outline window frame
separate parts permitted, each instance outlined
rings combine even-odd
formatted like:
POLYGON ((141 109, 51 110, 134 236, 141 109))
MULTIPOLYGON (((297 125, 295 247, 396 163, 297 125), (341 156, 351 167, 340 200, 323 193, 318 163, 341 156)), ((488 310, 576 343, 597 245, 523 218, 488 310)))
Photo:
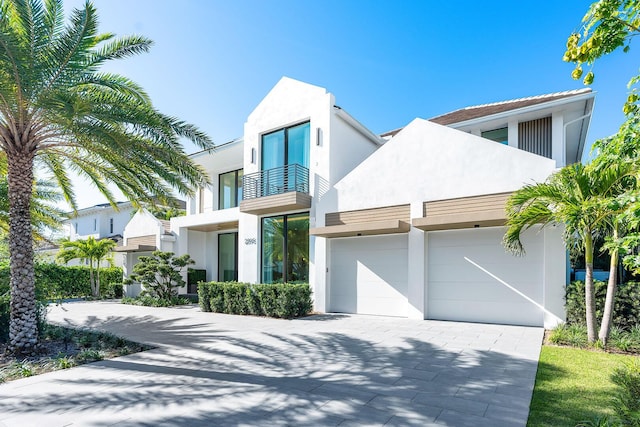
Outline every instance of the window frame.
POLYGON ((242 199, 238 192, 241 187, 242 189, 242 178, 239 173, 244 171, 242 167, 238 169, 218 174, 218 210, 228 209, 238 207, 240 202, 242 199), (227 175, 233 173, 234 173, 235 191, 233 191, 233 206, 227 207, 229 208, 222 207, 222 202, 221 198, 222 192, 222 182, 223 176, 227 175))
MULTIPOLYGON (((282 248, 283 252, 282 257, 282 263, 283 267, 282 276, 282 282, 273 282, 268 284, 284 283, 288 283, 288 246, 288 217, 302 215, 306 214, 308 219, 310 219, 310 211, 305 211, 301 212, 295 212, 283 214, 260 217, 260 249, 259 247, 260 255, 260 283, 265 283, 264 278, 264 220, 271 218, 283 218, 283 243, 282 248)), ((307 271, 307 282, 309 279, 309 271, 307 271)), ((309 261, 307 262, 307 269, 309 265, 309 261)), ((310 246, 307 250, 310 251, 310 246)), ((307 252, 307 258, 309 255, 307 252)))
POLYGON ((487 130, 483 131, 480 132, 480 136, 483 138, 496 142, 503 145, 509 145, 509 126, 507 125, 508 126, 504 126, 487 130), (503 141, 499 141, 495 139, 486 136, 484 135, 491 132, 495 132, 502 131, 506 131, 506 139, 503 141))
MULTIPOLYGON (((307 124, 309 125, 309 146, 311 143, 311 131, 310 120, 306 120, 271 131, 264 133, 260 135, 260 170, 264 172, 264 138, 270 135, 280 132, 284 132, 284 140, 283 144, 284 160, 283 166, 289 166, 289 129, 290 129, 307 124)), ((307 158, 307 165, 299 165, 307 168, 309 167, 310 160, 311 159, 307 158)), ((307 152, 308 158, 310 155, 310 146, 307 152)))

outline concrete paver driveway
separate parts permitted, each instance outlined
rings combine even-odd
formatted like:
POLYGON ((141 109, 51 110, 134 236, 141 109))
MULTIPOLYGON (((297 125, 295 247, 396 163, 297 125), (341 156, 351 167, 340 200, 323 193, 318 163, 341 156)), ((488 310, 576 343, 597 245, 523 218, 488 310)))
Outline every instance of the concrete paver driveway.
POLYGON ((317 315, 295 321, 204 313, 195 307, 168 309, 131 306, 108 302, 68 303, 51 308, 49 319, 57 324, 96 328, 157 346, 154 350, 0 385, 0 426, 170 426, 299 425, 514 426, 525 426, 533 387, 543 330, 535 328, 402 319, 355 315, 317 315))

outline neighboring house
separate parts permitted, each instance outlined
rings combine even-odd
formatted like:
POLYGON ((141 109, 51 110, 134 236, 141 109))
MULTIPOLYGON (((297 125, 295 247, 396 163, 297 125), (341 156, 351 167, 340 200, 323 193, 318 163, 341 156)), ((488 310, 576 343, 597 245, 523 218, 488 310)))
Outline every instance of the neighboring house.
POLYGON ((594 100, 591 90, 571 91, 461 109, 429 120, 416 119, 405 127, 379 136, 371 132, 336 104, 334 96, 322 88, 284 77, 248 117, 242 138, 191 156, 211 175, 213 183, 187 202, 187 216, 171 218, 170 233, 150 218, 137 218, 151 224, 128 227, 123 236, 130 255, 158 248, 192 256, 197 269, 206 270, 206 280, 237 280, 248 283, 291 281, 309 282, 314 292, 315 311, 342 312, 434 319, 544 326, 551 327, 565 318, 563 300, 567 274, 567 253, 562 240, 562 226, 529 231, 523 236, 527 256, 517 257, 505 252, 501 242, 505 229, 504 202, 510 193, 526 184, 545 180, 558 167, 581 160, 594 100))
MULTIPOLYGON (((67 214, 69 219, 64 222, 63 226, 66 232, 65 237, 72 241, 77 240, 85 239, 91 236, 97 239, 109 238, 114 240, 118 245, 122 245, 122 237, 124 229, 136 211, 131 202, 117 202, 118 211, 108 203, 100 204, 75 211, 67 214)), ((119 267, 123 266, 124 260, 123 256, 119 254, 114 254, 113 259, 113 264, 119 267)), ((66 265, 81 265, 80 260, 72 260, 66 265)), ((107 266, 108 262, 105 261, 100 265, 107 266)))
MULTIPOLYGON (((134 215, 126 226, 123 231, 123 246, 119 246, 114 249, 123 259, 123 270, 125 276, 131 273, 134 265, 137 263, 140 256, 149 256, 154 251, 159 248, 165 251, 175 252, 173 245, 176 239, 174 234, 170 233, 170 225, 169 221, 159 219, 155 217, 147 210, 141 209, 134 215)), ((125 295, 130 296, 136 296, 141 290, 140 285, 125 285, 125 295)))

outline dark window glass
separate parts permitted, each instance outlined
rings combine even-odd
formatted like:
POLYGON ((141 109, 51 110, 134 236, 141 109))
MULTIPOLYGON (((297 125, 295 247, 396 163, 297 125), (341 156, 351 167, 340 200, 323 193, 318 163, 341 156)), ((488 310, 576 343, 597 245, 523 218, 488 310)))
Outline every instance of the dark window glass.
POLYGON ((503 127, 505 128, 501 128, 482 132, 481 135, 484 138, 492 140, 508 146, 508 127, 503 127))
POLYGON ((237 233, 232 233, 218 234, 218 281, 226 282, 227 281, 236 281, 238 276, 237 273, 237 233))
POLYGON ((301 213, 303 214, 286 215, 264 218, 262 220, 262 283, 290 282, 297 281, 308 282, 309 234, 309 213, 301 213))

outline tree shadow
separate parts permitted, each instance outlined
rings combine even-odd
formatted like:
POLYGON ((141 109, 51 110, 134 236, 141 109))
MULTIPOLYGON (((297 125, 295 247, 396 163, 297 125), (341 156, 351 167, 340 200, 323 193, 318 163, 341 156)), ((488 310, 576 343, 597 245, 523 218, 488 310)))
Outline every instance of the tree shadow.
MULTIPOLYGON (((403 334, 395 335, 389 331, 370 331, 378 337, 372 340, 351 332, 334 332, 331 327, 305 328, 306 319, 276 323, 259 330, 225 328, 215 323, 187 323, 185 318, 165 320, 147 316, 138 317, 112 316, 104 319, 89 315, 85 322, 67 322, 112 332, 134 340, 147 336, 146 342, 160 347, 150 351, 109 360, 54 374, 46 380, 47 386, 40 388, 8 384, 0 392, 0 421, 42 414, 43 420, 105 426, 120 422, 129 426, 282 425, 405 425, 494 426, 525 425, 537 361, 500 352, 466 346, 460 336, 447 336, 446 326, 430 331, 428 323, 408 323, 403 334), (447 345, 443 340, 456 341, 458 346, 447 345)), ((486 332, 475 332, 471 324, 470 338, 486 332)), ((501 340, 497 332, 485 340, 501 340)))

